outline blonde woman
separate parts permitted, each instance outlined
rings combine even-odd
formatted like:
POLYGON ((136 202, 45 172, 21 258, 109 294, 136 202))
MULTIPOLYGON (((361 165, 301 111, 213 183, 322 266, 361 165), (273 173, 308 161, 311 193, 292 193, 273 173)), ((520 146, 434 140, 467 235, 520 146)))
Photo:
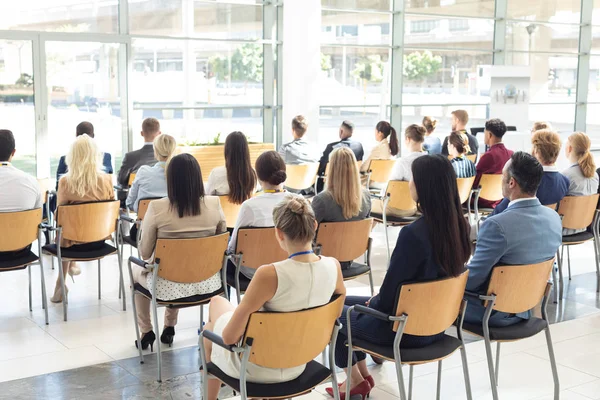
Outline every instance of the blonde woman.
POLYGON ((139 200, 147 198, 161 198, 167 196, 166 166, 168 162, 172 157, 177 145, 175 138, 166 134, 160 134, 154 141, 154 156, 158 162, 153 166, 143 166, 139 168, 128 194, 126 202, 127 208, 131 209, 137 212, 139 200))
MULTIPOLYGON (((114 191, 111 176, 101 172, 100 158, 101 154, 93 140, 87 135, 80 135, 73 143, 66 157, 69 170, 59 181, 57 195, 57 202, 58 206, 88 202, 114 200, 114 191)), ((69 248, 73 250, 90 251, 102 248, 104 241, 82 244, 63 239, 60 244, 61 248, 69 248)), ((82 273, 74 262, 62 262, 63 276, 66 277, 67 272, 72 276, 82 273)), ((53 303, 60 303, 64 299, 59 278, 56 284, 55 292, 51 299, 53 303)))
POLYGON ((531 132, 532 134, 536 132, 541 130, 545 130, 552 131, 552 127, 550 123, 549 122, 541 121, 538 121, 534 122, 531 132))
MULTIPOLYGON (((599 179, 596 169, 594 159, 590 151, 591 145, 591 141, 585 133, 577 132, 568 137, 565 149, 565 155, 572 165, 561 173, 569 179, 569 190, 567 196, 586 196, 598 193, 599 179)), ((563 229, 563 235, 573 235, 582 231, 563 229)))
POLYGON ((342 147, 334 150, 331 154, 329 160, 330 168, 329 175, 326 182, 326 190, 320 193, 313 198, 312 206, 314 211, 317 222, 338 222, 365 219, 369 215, 371 208, 371 201, 369 191, 361 186, 359 173, 356 163, 356 159, 354 153, 347 147, 342 147))

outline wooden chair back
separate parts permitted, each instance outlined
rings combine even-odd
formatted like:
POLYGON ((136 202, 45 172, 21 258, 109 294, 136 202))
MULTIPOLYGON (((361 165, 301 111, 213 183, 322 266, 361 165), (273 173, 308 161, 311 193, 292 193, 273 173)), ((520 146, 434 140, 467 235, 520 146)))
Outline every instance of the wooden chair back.
POLYGON ((476 163, 477 158, 477 154, 473 154, 469 155, 466 155, 466 158, 471 161, 471 162, 476 163))
MULTIPOLYGON (((469 271, 465 270, 460 276, 432 281, 402 285, 396 310, 396 316, 405 314, 409 316, 403 333, 419 336, 431 336, 444 331, 454 323, 459 313, 463 299, 469 271)), ((395 322, 392 330, 397 331, 400 322, 395 322)))
POLYGON ((42 220, 42 208, 17 212, 6 212, 0 213, 0 246, 0 252, 5 252, 21 250, 35 241, 38 237, 38 227, 42 220))
POLYGON ((558 210, 559 215, 563 216, 562 221, 563 228, 570 229, 585 229, 590 226, 594 218, 595 211, 598 203, 599 194, 595 194, 587 196, 568 196, 563 198, 560 203, 558 210))
POLYGON ((128 181, 128 186, 131 187, 135 179, 136 175, 136 173, 130 173, 128 181))
POLYGON ((475 176, 468 178, 457 178, 457 183, 458 191, 461 203, 462 204, 466 203, 469 199, 472 189, 475 178, 475 176))
POLYGON ((218 196, 220 201, 221 207, 225 216, 226 222, 228 228, 234 228, 241 206, 241 204, 235 204, 231 202, 228 195, 224 195, 222 196, 218 196))
POLYGON ((479 184, 481 187, 480 198, 486 199, 492 201, 503 200, 502 186, 502 182, 503 174, 482 174, 479 184))
POLYGON ((44 205, 48 200, 48 191, 53 189, 52 180, 48 178, 37 179, 39 187, 44 199, 44 205))
POLYGON ((321 255, 336 258, 339 262, 352 261, 361 256, 367 251, 373 222, 373 218, 368 218, 363 220, 339 222, 324 222, 319 225, 316 240, 317 246, 321 246, 321 255))
POLYGON ((242 266, 255 269, 266 264, 270 264, 287 259, 288 255, 280 246, 275 236, 275 227, 269 227, 267 228, 243 228, 238 230, 236 246, 236 254, 242 253, 242 266))
POLYGON ((487 293, 488 295, 495 294, 496 300, 493 309, 502 312, 514 314, 524 312, 530 310, 539 304, 544 295, 549 277, 554 263, 554 258, 538 264, 513 266, 498 266, 493 269, 487 293))
POLYGON ((309 188, 313 186, 315 182, 319 165, 319 163, 308 163, 310 164, 292 165, 286 165, 286 170, 287 178, 285 184, 286 187, 296 190, 301 190, 309 188))
POLYGON ((244 345, 248 338, 252 338, 253 342, 249 361, 257 365, 268 368, 288 368, 300 366, 309 362, 321 354, 330 341, 336 320, 340 315, 343 305, 343 296, 337 296, 325 305, 309 309, 291 312, 256 312, 251 314, 244 337, 244 345))
POLYGON ((377 160, 375 159, 370 161, 369 170, 371 173, 370 178, 370 182, 383 183, 388 182, 391 174, 396 163, 396 159, 384 160, 377 160))
POLYGON ((143 220, 150 204, 153 200, 156 200, 160 198, 147 198, 139 200, 138 205, 137 218, 139 221, 143 220))
POLYGON ((386 191, 386 195, 389 194, 390 198, 388 205, 393 208, 400 210, 411 210, 416 208, 416 204, 412 198, 410 192, 409 186, 409 182, 405 181, 389 181, 386 191))
POLYGON ((213 276, 222 269, 229 238, 229 232, 217 235, 199 238, 173 239, 158 239, 156 244, 155 259, 159 266, 158 276, 169 281, 180 283, 196 283, 201 282, 213 276))
POLYGON ((557 203, 551 204, 545 205, 545 207, 547 207, 555 211, 557 211, 557 208, 558 204, 557 203))
POLYGON ((104 240, 115 232, 119 213, 120 201, 116 200, 112 201, 106 201, 67 205, 59 206, 57 210, 57 224, 62 227, 62 238, 82 243, 86 243, 104 240))

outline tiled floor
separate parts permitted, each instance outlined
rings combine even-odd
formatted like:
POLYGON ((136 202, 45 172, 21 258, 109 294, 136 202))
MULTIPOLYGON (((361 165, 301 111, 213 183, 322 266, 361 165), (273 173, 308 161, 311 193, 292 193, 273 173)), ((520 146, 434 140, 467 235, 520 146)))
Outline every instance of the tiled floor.
MULTIPOLYGON (((123 312, 118 297, 118 268, 115 258, 106 261, 102 269, 102 300, 97 300, 97 272, 95 264, 82 265, 83 272, 70 287, 69 322, 62 321, 62 306, 49 303, 50 325, 44 325, 44 314, 40 304, 39 267, 33 267, 34 312, 29 313, 27 295, 27 272, 21 271, 0 274, 0 333, 0 399, 104 399, 125 398, 200 399, 200 379, 198 371, 197 330, 200 312, 196 309, 181 310, 173 349, 164 352, 163 384, 155 383, 156 357, 147 353, 145 364, 140 365, 134 344, 135 332, 128 298, 128 312, 123 312)), ((592 246, 582 245, 571 250, 573 281, 566 281, 566 301, 549 306, 552 328, 561 384, 561 400, 600 400, 600 301, 596 293, 596 280, 592 246)), ((503 345, 501 363, 499 391, 502 399, 520 400, 552 399, 552 378, 543 334, 527 340, 503 345)), ((466 345, 474 399, 491 399, 483 342, 475 341, 466 345)), ((466 399, 459 355, 455 354, 443 363, 442 399, 466 399)), ((390 362, 379 366, 372 365, 377 385, 370 398, 384 400, 398 398, 394 367, 390 362)), ((436 365, 415 366, 414 399, 435 399, 436 365)), ((375 282, 380 284, 385 274, 386 254, 382 227, 377 227, 374 233, 373 265, 375 282)), ((369 294, 367 277, 346 283, 352 294, 369 294)), ((52 294, 57 273, 45 262, 48 294, 52 294)), ((326 384, 306 397, 324 400, 326 384)), ((398 229, 391 229, 390 241, 395 241, 398 229)))

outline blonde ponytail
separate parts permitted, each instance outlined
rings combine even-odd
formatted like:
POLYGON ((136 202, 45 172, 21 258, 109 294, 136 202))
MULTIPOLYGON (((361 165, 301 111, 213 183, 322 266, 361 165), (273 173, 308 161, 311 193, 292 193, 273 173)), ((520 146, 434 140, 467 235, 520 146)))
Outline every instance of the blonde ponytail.
POLYGON ((588 136, 582 132, 576 132, 569 137, 568 140, 576 156, 583 175, 587 178, 591 178, 595 175, 596 169, 594 159, 590 151, 591 146, 591 142, 588 136))
POLYGON ((177 146, 176 139, 170 135, 166 134, 160 134, 154 141, 154 148, 155 158, 160 161, 162 158, 165 162, 167 166, 174 155, 177 146))

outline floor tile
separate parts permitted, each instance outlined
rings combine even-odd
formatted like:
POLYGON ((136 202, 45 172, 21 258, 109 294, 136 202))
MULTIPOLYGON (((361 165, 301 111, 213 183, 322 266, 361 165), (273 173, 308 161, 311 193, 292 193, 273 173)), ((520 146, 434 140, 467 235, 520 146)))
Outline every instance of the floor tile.
POLYGON ((575 387, 569 389, 571 391, 587 397, 593 400, 600 400, 600 379, 575 387))

